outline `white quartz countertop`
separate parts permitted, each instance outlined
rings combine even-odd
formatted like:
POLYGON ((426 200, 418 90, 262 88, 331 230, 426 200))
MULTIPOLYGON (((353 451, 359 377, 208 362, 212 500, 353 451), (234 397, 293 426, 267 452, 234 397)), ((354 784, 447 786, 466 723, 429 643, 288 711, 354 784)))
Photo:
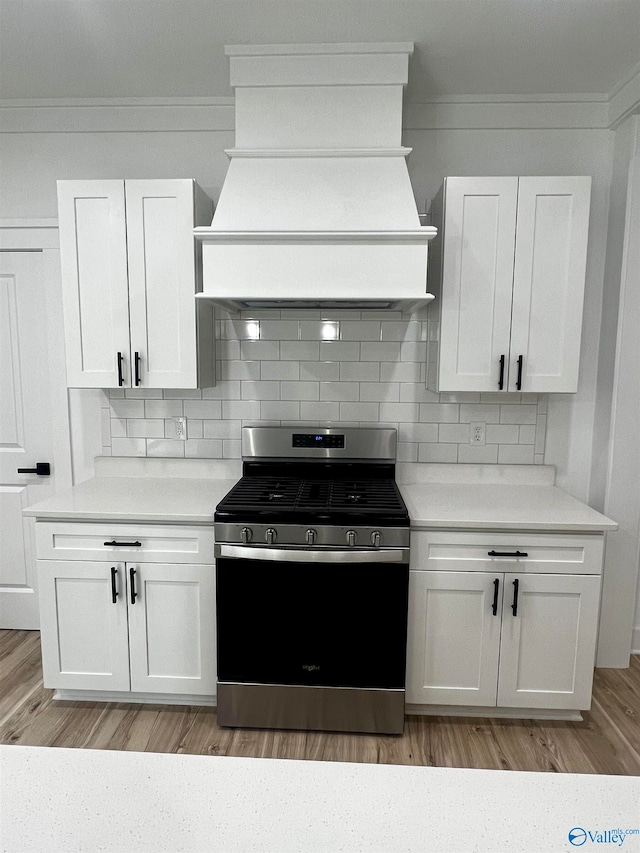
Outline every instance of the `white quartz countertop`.
POLYGON ((0 746, 0 850, 4 853, 68 853, 101 851, 166 853, 220 851, 292 853, 376 852, 501 853, 550 853, 574 850, 568 834, 586 849, 620 849, 633 853, 640 852, 640 778, 346 763, 13 746, 0 746))
MULTIPOLYGON (((592 532, 617 529, 616 523, 553 485, 553 469, 538 466, 404 465, 398 466, 397 477, 414 529, 447 528, 503 529, 592 532)), ((96 460, 96 476, 24 510, 25 515, 46 519, 212 524, 216 505, 239 479, 242 470, 238 461, 155 459, 115 459, 106 457, 96 460)))
POLYGON ((411 520, 412 529, 452 528, 501 529, 592 532, 617 529, 618 524, 553 485, 406 483, 400 486, 411 520))

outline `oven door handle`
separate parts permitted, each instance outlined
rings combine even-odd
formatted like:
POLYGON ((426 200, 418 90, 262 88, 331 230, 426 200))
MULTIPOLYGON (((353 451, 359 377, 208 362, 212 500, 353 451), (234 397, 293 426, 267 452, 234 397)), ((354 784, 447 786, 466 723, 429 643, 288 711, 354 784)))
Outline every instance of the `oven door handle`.
POLYGON ((247 547, 229 544, 220 544, 215 546, 215 557, 227 557, 245 559, 286 562, 306 562, 311 563, 326 562, 369 563, 409 563, 409 549, 400 548, 394 549, 358 550, 354 549, 326 550, 313 549, 303 550, 263 547, 247 547))

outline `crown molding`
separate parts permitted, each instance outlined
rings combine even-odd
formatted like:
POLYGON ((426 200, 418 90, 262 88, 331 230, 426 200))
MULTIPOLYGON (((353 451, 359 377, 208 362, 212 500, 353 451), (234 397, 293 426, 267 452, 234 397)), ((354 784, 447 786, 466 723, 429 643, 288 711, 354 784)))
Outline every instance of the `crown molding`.
POLYGON ((626 77, 617 84, 611 92, 608 99, 609 107, 609 127, 614 130, 630 115, 640 112, 640 61, 626 77))

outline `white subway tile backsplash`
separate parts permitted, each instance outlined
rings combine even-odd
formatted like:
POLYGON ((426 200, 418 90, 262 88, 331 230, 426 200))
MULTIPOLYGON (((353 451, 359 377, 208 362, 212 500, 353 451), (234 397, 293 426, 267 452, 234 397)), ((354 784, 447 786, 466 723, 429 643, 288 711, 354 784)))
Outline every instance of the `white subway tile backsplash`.
POLYGON ((396 422, 401 422, 410 423, 419 421, 419 404, 415 403, 411 403, 381 402, 379 411, 381 420, 396 422))
POLYGON ((420 363, 415 362, 401 362, 397 361, 382 361, 380 364, 380 381, 410 382, 415 383, 420 381, 421 377, 420 372, 420 363))
POLYGON ((298 340, 298 322, 295 320, 260 320, 260 339, 273 341, 298 340))
POLYGON ((460 444, 458 447, 458 457, 457 461, 460 463, 485 464, 492 464, 497 462, 498 450, 498 445, 489 445, 481 446, 465 444, 460 444))
POLYGON ((299 363, 299 376, 300 380, 330 381, 336 381, 339 379, 340 367, 340 362, 318 361, 305 362, 304 361, 299 363))
POLYGON ((399 441, 420 443, 421 442, 438 442, 438 424, 433 423, 429 424, 425 423, 399 423, 398 430, 398 435, 399 441))
POLYGON ((300 419, 304 421, 319 422, 340 421, 340 403, 335 401, 331 402, 325 401, 320 402, 304 401, 300 403, 300 419))
POLYGON ((363 341, 360 345, 361 353, 360 357, 362 361, 376 361, 380 362, 385 361, 392 361, 396 362, 400 360, 400 342, 373 342, 363 341))
POLYGON ((222 458, 222 440, 216 440, 200 439, 188 440, 184 442, 180 442, 184 447, 185 457, 192 458, 222 458))
POLYGON ((281 384, 281 400, 319 400, 319 382, 307 381, 283 381, 281 384))
POLYGON ((340 328, 340 338, 344 341, 380 341, 381 337, 381 325, 379 321, 342 321, 340 328))
POLYGON ((127 419, 127 437, 132 438, 155 438, 164 437, 164 420, 156 419, 127 419))
POLYGON ((400 384, 396 382, 362 382, 360 385, 360 401, 399 402, 400 396, 400 384))
POLYGON ((204 426, 203 437, 207 439, 236 439, 240 436, 240 432, 242 424, 241 420, 207 420, 202 422, 204 426))
POLYGON ((280 345, 280 358, 283 360, 304 361, 319 360, 320 344, 318 341, 282 341, 280 345))
POLYGON ((280 354, 280 342, 275 340, 267 341, 258 341, 248 340, 240 342, 240 357, 242 361, 263 360, 271 360, 278 359, 280 354))
POLYGON ((469 424, 447 423, 440 423, 438 429, 438 441, 444 443, 450 443, 469 444, 469 439, 470 429, 469 424))
POLYGON ((534 447, 531 445, 500 445, 498 455, 498 463, 503 464, 533 464, 534 460, 534 447))
POLYGON ((459 406, 451 403, 443 404, 427 403, 425 404, 420 404, 419 413, 419 420, 422 422, 434 422, 439 423, 443 422, 456 423, 459 421, 459 406))
POLYGON ((521 424, 535 424, 537 415, 537 407, 533 405, 518 404, 520 405, 502 405, 500 413, 500 423, 521 424))
POLYGON ((500 406, 486 404, 460 403, 460 422, 466 423, 475 422, 495 423, 496 424, 500 422, 500 406))
POLYGON ((380 364, 373 362, 359 362, 345 361, 340 363, 339 379, 347 381, 362 381, 367 382, 371 381, 376 382, 380 379, 380 364))
POLYGON ((145 418, 169 418, 183 415, 183 401, 180 399, 172 400, 145 400, 145 418))
POLYGON ((254 419, 258 420, 260 417, 260 401, 241 401, 222 401, 222 418, 234 420, 254 419))
POLYGON ((438 393, 425 389, 427 336, 437 336, 438 325, 408 312, 296 311, 248 311, 233 315, 221 314, 218 323, 217 367, 218 385, 207 389, 112 389, 104 394, 102 424, 104 453, 116 455, 240 458, 240 427, 250 423, 299 425, 390 426, 398 429, 398 457, 399 461, 544 464, 548 396, 544 395, 497 392, 438 393), (469 423, 478 421, 486 424, 486 445, 469 445, 469 423), (188 441, 175 440, 173 418, 186 415, 188 441))
POLYGON ((320 382, 320 400, 327 401, 358 401, 360 398, 360 384, 356 382, 334 381, 336 382, 320 382))
POLYGON ((112 416, 120 419, 135 418, 144 418, 144 400, 111 399, 111 410, 112 416))
POLYGON ((300 417, 300 403, 297 401, 263 401, 260 404, 260 417, 262 421, 297 421, 300 417))
POLYGON ((486 442, 490 444, 518 444, 521 427, 517 425, 505 424, 487 424, 486 431, 486 442))
POLYGON ((458 445, 454 444, 439 444, 421 443, 418 447, 418 461, 426 463, 454 463, 458 461, 458 445))
POLYGON ((296 380, 300 378, 300 364, 296 361, 262 361, 260 364, 260 380, 296 380))
POLYGON ((186 442, 178 440, 177 441, 161 438, 148 438, 146 444, 147 456, 168 457, 184 457, 185 453, 185 446, 186 442))
POLYGON ((113 438, 111 444, 113 456, 146 456, 146 440, 143 438, 113 438))
POLYGON ((222 381, 237 380, 247 380, 251 379, 256 380, 260 379, 261 364, 260 361, 223 361, 219 363, 220 371, 219 377, 222 381))
POLYGON ((222 414, 222 410, 223 402, 216 400, 191 400, 184 402, 184 415, 188 418, 211 419, 221 418, 222 414))
POLYGON ((276 400, 280 399, 280 382, 276 381, 264 381, 266 380, 256 381, 249 380, 241 382, 241 398, 244 400, 276 400))
POLYGON ((360 349, 361 345, 359 342, 343 341, 322 341, 319 346, 319 357, 321 360, 334 361, 360 361, 360 349))
POLYGON ((371 402, 340 402, 340 420, 355 421, 359 422, 366 421, 379 421, 379 404, 371 402))

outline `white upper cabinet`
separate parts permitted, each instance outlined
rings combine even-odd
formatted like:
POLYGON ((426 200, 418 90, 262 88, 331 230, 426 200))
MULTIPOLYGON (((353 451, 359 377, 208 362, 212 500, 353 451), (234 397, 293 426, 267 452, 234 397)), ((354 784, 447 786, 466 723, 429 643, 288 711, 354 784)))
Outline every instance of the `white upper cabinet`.
POLYGON ((193 227, 211 221, 212 203, 192 179, 178 180, 123 180, 58 181, 59 220, 68 385, 72 387, 102 387, 194 388, 214 385, 213 309, 209 303, 195 300, 195 293, 201 289, 199 253, 193 238, 193 227))
POLYGON ((432 310, 439 313, 438 341, 429 344, 428 387, 441 391, 510 392, 573 392, 577 391, 591 184, 591 177, 522 177, 466 178, 446 178, 441 195, 434 202, 432 211, 443 232, 434 253, 434 274, 430 280, 437 297, 432 310))

